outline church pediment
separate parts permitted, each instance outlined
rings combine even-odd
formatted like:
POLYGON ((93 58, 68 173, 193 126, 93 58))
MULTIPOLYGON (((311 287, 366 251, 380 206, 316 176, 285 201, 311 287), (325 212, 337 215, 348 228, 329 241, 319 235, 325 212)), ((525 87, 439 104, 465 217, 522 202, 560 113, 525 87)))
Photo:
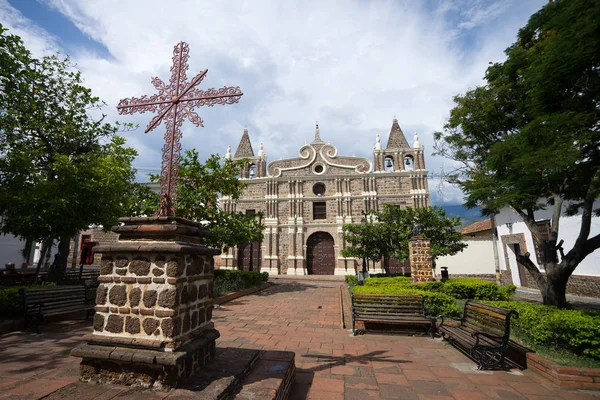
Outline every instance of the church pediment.
POLYGON ((371 163, 368 159, 360 157, 339 156, 337 148, 329 143, 319 142, 315 141, 302 147, 299 152, 299 157, 274 161, 269 164, 268 171, 270 176, 275 177, 285 176, 286 174, 295 175, 322 175, 328 171, 340 172, 342 171, 347 174, 363 174, 369 172, 371 168, 371 163))

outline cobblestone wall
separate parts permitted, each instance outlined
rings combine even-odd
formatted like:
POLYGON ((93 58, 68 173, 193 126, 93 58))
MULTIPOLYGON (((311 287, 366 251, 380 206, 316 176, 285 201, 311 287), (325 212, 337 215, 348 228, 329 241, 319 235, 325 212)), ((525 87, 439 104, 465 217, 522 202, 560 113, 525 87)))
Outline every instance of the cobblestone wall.
MULTIPOLYGON (((572 275, 569 279, 566 290, 567 294, 588 297, 600 298, 600 277, 577 275, 572 275)), ((526 272, 527 278, 527 285, 521 285, 529 288, 538 289, 537 283, 535 281, 528 272, 526 272)))
POLYGON ((100 284, 97 293, 94 321, 94 334, 170 341, 175 348, 179 341, 191 332, 210 323, 212 316, 213 265, 212 256, 187 255, 183 256, 166 256, 154 254, 124 254, 106 255, 102 258, 99 280, 100 284))
POLYGON ((430 240, 422 237, 413 237, 409 242, 409 257, 411 268, 411 273, 412 283, 422 283, 434 280, 432 272, 433 262, 431 254, 431 249, 430 240))

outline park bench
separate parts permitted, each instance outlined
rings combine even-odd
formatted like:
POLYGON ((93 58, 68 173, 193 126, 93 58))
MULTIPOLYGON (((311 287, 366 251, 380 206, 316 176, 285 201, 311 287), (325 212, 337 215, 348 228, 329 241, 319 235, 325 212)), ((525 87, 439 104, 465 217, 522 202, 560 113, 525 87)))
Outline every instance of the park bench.
POLYGON ((98 278, 100 275, 100 270, 83 270, 80 275, 80 270, 66 270, 58 283, 62 285, 83 285, 87 287, 97 287, 99 283, 98 282, 98 278))
POLYGON ((40 327, 45 317, 67 314, 82 311, 87 311, 86 320, 94 313, 94 302, 90 301, 86 298, 86 288, 83 286, 58 286, 49 288, 33 289, 22 289, 19 291, 23 297, 24 310, 25 314, 25 330, 31 325, 39 335, 40 327))
POLYGON ((411 328, 425 329, 425 332, 432 332, 432 320, 425 315, 423 299, 421 295, 368 294, 356 294, 352 293, 352 331, 355 336, 356 332, 355 326, 357 321, 361 321, 365 323, 377 323, 398 325, 411 328))
POLYGON ((446 340, 474 359, 478 364, 478 369, 503 368, 505 354, 509 345, 511 317, 519 317, 515 311, 495 307, 485 304, 470 301, 466 302, 462 319, 458 319, 443 315, 439 316, 441 322, 437 329, 446 340), (445 325, 446 319, 452 319, 461 323, 457 325, 445 325))

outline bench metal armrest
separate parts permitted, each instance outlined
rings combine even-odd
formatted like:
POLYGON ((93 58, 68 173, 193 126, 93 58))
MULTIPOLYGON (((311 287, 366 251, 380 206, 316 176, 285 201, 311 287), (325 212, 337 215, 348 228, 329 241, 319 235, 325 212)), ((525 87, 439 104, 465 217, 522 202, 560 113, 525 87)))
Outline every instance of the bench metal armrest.
MULTIPOLYGON (((480 338, 480 336, 483 336, 490 339, 503 340, 505 336, 501 335, 494 335, 484 332, 474 332, 470 335, 476 339, 476 341, 473 347, 474 347, 478 346, 480 338)), ((485 346, 493 349, 499 349, 503 347, 503 345, 501 344, 497 346, 485 346)))
POLYGON ((455 321, 461 322, 462 324, 462 320, 455 317, 454 317, 447 315, 440 315, 436 318, 439 319, 441 319, 441 322, 438 328, 444 325, 444 319, 451 319, 455 321))

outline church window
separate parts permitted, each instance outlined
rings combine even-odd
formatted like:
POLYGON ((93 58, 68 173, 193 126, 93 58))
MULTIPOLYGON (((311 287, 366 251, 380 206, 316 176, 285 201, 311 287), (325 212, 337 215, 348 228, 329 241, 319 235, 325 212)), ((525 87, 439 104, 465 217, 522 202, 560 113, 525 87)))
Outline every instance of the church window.
POLYGON ((317 174, 323 174, 325 170, 325 168, 323 164, 315 164, 313 168, 313 171, 317 174))
POLYGON ((404 157, 405 159, 405 170, 408 171, 412 171, 414 168, 414 160, 412 155, 408 155, 404 157))
POLYGON ((313 187, 313 193, 318 196, 323 196, 325 193, 325 185, 322 183, 316 183, 313 187))
POLYGON ((256 166, 255 164, 251 164, 249 168, 249 178, 252 179, 256 178, 256 166))
POLYGON ((384 164, 385 172, 394 172, 393 159, 391 156, 387 156, 384 160, 384 164))
POLYGON ((313 220, 327 219, 326 218, 326 202, 313 202, 313 220))

